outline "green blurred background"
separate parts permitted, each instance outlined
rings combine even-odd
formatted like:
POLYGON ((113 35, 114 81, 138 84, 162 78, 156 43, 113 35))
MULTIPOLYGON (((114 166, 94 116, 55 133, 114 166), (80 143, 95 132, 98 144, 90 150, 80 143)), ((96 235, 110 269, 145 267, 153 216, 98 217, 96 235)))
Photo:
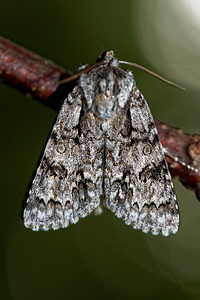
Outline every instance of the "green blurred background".
MULTIPOLYGON (((24 228, 20 220, 20 211, 27 189, 56 116, 56 112, 36 101, 26 97, 17 91, 1 84, 0 88, 1 108, 1 172, 0 227, 0 299, 38 299, 97 299, 200 299, 200 204, 193 193, 185 189, 179 182, 175 180, 175 186, 181 217, 180 231, 177 235, 166 238, 158 236, 146 235, 127 226, 106 209, 100 217, 91 216, 64 230, 36 233, 24 228)), ((137 62, 187 88, 186 92, 182 92, 155 79, 139 70, 133 70, 138 87, 145 96, 155 118, 191 133, 200 133, 200 103, 199 99, 200 57, 200 5, 198 0, 175 0, 163 1, 155 0, 99 1, 85 0, 81 1, 53 0, 1 1, 0 34, 74 72, 81 63, 86 62, 91 65, 104 50, 113 49, 119 59, 137 62)))

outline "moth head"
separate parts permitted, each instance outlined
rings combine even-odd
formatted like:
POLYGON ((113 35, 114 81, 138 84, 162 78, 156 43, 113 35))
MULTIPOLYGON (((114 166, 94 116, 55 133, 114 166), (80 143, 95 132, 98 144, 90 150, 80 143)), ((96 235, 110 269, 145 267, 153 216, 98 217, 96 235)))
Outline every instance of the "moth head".
POLYGON ((124 107, 127 102, 134 83, 134 81, 132 73, 124 70, 119 67, 119 62, 113 55, 113 51, 106 51, 99 60, 103 60, 102 64, 97 67, 93 69, 89 72, 80 76, 79 84, 82 88, 85 100, 87 104, 87 109, 91 109, 94 114, 98 117, 103 119, 107 119, 115 117, 124 107))

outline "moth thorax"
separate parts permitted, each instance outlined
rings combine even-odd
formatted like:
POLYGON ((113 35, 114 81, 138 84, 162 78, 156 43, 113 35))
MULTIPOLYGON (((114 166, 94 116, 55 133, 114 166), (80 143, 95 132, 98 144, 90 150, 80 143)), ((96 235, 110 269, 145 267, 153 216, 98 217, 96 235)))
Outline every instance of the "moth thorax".
POLYGON ((106 89, 105 91, 100 93, 96 94, 92 105, 92 110, 95 115, 101 118, 106 119, 113 118, 119 110, 119 106, 117 101, 117 97, 114 96, 113 93, 111 93, 110 89, 106 89))

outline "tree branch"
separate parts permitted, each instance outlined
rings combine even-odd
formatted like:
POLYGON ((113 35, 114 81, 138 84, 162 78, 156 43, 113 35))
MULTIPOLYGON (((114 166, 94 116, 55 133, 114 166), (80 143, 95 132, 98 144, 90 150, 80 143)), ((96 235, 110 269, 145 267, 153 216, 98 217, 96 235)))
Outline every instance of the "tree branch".
MULTIPOLYGON (((3 82, 40 101, 46 105, 51 107, 58 111, 61 105, 63 100, 72 89, 75 84, 75 81, 60 85, 61 80, 71 75, 71 73, 63 68, 22 47, 17 45, 2 37, 0 37, 0 77, 3 82)), ((155 121, 161 142, 163 146, 171 174, 185 185, 189 189, 193 190, 196 194, 197 198, 200 199, 200 135, 191 135, 183 133, 180 129, 177 129, 156 120, 155 121)))
MULTIPOLYGON (((30 96, 55 109, 59 109, 60 102, 56 104, 54 96, 52 99, 52 95, 58 91, 59 83, 61 79, 65 78, 71 74, 70 72, 48 60, 0 36, 0 77, 3 82, 19 90, 26 95, 30 96)), ((68 85, 69 90, 71 85, 68 85)))

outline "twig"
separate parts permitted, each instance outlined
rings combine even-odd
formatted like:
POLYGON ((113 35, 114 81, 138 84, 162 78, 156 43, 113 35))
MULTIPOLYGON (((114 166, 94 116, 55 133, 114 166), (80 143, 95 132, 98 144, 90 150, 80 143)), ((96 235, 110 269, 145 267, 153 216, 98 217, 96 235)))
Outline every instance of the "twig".
POLYGON ((51 97, 58 88, 60 79, 71 75, 71 73, 63 68, 44 58, 2 37, 0 37, 0 77, 3 82, 19 90, 23 93, 36 99, 41 101, 49 106, 53 106, 52 102, 51 97))

